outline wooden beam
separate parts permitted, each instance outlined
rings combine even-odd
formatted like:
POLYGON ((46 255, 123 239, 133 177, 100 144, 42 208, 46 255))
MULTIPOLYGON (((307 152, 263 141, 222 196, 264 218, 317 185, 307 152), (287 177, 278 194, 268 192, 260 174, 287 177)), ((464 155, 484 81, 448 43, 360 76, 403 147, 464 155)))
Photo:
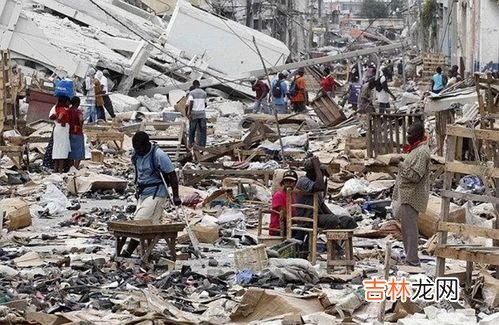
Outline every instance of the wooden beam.
POLYGON ((437 246, 434 255, 443 258, 447 258, 466 261, 471 262, 487 264, 494 265, 499 265, 499 248, 496 248, 496 250, 490 250, 487 252, 479 251, 475 251, 468 247, 455 247, 437 246))
POLYGON ((481 177, 488 177, 499 178, 499 168, 492 168, 478 165, 466 164, 456 161, 450 161, 445 163, 445 167, 447 172, 451 172, 461 174, 471 175, 475 175, 481 177))
MULTIPOLYGON (((451 161, 455 159, 456 151, 456 136, 447 136, 447 142, 446 161, 451 161)), ((441 205, 441 220, 445 222, 449 219, 450 206, 450 197, 443 197, 441 205)), ((445 273, 445 258, 437 257, 436 270, 436 277, 442 277, 445 273)), ((451 172, 447 171, 444 173, 444 177, 443 190, 450 190, 452 185, 452 180, 455 175, 451 172)), ((447 232, 440 232, 438 235, 438 245, 445 245, 447 242, 447 232)))
POLYGON ((462 234, 474 237, 481 237, 499 240, 499 229, 488 228, 484 228, 465 224, 446 222, 439 222, 438 227, 438 231, 445 231, 449 232, 462 234))
POLYGON ((454 192, 456 191, 446 190, 442 190, 440 194, 445 197, 447 197, 466 200, 471 201, 485 202, 486 203, 499 204, 499 197, 495 197, 484 195, 480 195, 468 193, 454 192))
POLYGON ((499 141, 499 130, 493 130, 475 129, 454 125, 448 125, 446 133, 449 137, 449 135, 458 137, 475 139, 482 140, 499 141))

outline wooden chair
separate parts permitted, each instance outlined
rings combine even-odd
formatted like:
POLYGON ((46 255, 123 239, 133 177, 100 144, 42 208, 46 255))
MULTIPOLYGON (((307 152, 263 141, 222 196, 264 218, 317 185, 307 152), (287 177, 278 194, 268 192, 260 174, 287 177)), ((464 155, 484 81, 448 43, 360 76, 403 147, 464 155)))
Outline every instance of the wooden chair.
POLYGON ((309 193, 297 190, 289 190, 287 193, 287 216, 286 220, 287 224, 287 238, 290 239, 293 231, 303 231, 308 233, 309 247, 309 252, 308 259, 312 264, 316 264, 317 246, 317 237, 319 232, 318 225, 319 197, 319 193, 309 193), (297 195, 313 196, 313 205, 294 203, 293 202, 292 198, 299 196, 297 195), (292 210, 298 208, 312 210, 312 218, 306 217, 293 216, 292 210))
POLYGON ((284 218, 286 211, 280 211, 274 210, 270 208, 264 208, 259 210, 258 219, 257 236, 259 243, 264 244, 269 247, 274 245, 280 243, 286 239, 285 233, 286 229, 286 224, 284 218), (275 213, 280 215, 281 224, 279 229, 274 229, 269 226, 263 226, 263 216, 271 213, 275 213), (277 236, 268 234, 262 234, 262 230, 273 231, 277 231, 281 234, 277 236))

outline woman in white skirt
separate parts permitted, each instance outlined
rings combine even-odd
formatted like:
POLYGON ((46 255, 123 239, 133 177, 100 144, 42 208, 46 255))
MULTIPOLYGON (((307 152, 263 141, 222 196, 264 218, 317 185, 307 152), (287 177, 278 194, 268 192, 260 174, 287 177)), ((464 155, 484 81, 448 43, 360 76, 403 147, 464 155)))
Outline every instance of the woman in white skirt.
POLYGON ((54 162, 54 171, 57 173, 63 173, 65 162, 68 158, 71 149, 69 133, 69 116, 67 110, 69 107, 70 98, 62 96, 58 97, 58 101, 53 110, 54 110, 49 117, 55 121, 55 125, 53 131, 53 141, 52 158, 54 162))

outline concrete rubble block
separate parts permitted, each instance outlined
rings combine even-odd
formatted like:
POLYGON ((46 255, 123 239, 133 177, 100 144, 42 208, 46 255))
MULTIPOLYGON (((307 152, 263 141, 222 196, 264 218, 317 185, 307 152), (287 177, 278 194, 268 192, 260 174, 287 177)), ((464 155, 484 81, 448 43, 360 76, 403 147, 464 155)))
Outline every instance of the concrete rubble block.
POLYGON ((244 114, 244 107, 243 103, 239 102, 231 101, 225 101, 227 102, 217 103, 211 104, 210 107, 219 111, 221 116, 223 117, 236 116, 240 116, 244 114))
POLYGON ((489 315, 481 320, 479 323, 479 325, 492 325, 499 324, 499 312, 497 313, 496 313, 489 315))
MULTIPOLYGON (((440 310, 436 308, 438 311, 435 318, 429 319, 425 318, 425 315, 421 314, 415 314, 410 317, 403 318, 398 320, 397 324, 400 325, 453 325, 457 324, 464 325, 477 325, 476 317, 473 315, 468 315, 465 313, 457 311, 453 312, 448 312, 444 310, 440 310)), ((429 309, 431 313, 436 310, 429 309)), ((426 307, 425 312, 426 314, 426 307)))
POLYGON ((135 98, 125 95, 117 93, 115 93, 110 95, 111 101, 112 99, 114 109, 116 113, 127 112, 136 111, 140 108, 141 104, 141 102, 135 98))
POLYGON ((165 97, 163 100, 157 100, 156 98, 152 98, 145 96, 140 96, 136 98, 143 106, 147 108, 148 111, 155 112, 160 112, 167 104, 168 106, 168 102, 165 97))

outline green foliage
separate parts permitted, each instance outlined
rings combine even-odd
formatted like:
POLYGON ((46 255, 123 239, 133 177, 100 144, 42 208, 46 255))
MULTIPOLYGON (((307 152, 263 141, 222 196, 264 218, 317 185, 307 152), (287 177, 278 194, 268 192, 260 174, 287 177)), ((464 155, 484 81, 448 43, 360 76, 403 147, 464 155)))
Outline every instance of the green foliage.
POLYGON ((421 10, 421 23, 423 27, 428 28, 430 27, 433 19, 434 19, 434 15, 438 8, 437 5, 437 1, 435 0, 425 0, 421 10))
POLYGON ((385 18, 389 16, 389 9, 387 5, 383 2, 375 0, 364 0, 362 5, 361 12, 361 16, 363 17, 372 19, 377 18, 385 18))

